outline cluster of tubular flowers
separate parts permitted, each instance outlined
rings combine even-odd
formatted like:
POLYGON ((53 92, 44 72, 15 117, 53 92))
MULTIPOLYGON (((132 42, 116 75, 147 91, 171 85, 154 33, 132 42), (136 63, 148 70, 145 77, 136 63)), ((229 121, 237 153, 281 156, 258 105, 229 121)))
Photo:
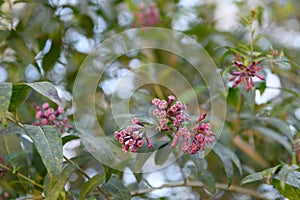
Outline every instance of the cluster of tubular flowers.
MULTIPOLYGON (((115 136, 116 140, 122 144, 122 150, 125 152, 131 151, 132 152, 137 152, 138 148, 144 147, 142 146, 144 145, 143 136, 144 134, 143 129, 144 125, 140 123, 138 119, 133 117, 132 122, 133 125, 131 125, 124 129, 120 131, 115 131, 115 136)), ((144 136, 146 139, 146 143, 147 141, 148 148, 152 148, 153 146, 150 142, 147 136, 144 136)))
POLYGON ((180 147, 183 152, 189 152, 190 154, 194 154, 198 152, 199 151, 203 151, 207 145, 211 144, 214 142, 215 138, 214 134, 211 130, 210 123, 201 123, 201 121, 205 119, 206 115, 207 114, 202 114, 199 118, 193 125, 191 129, 189 129, 185 126, 181 128, 179 128, 177 132, 173 132, 173 140, 171 146, 171 147, 175 147, 178 143, 181 137, 183 141, 180 146, 180 147))
POLYGON ((231 76, 230 81, 234 81, 232 88, 233 86, 233 88, 237 86, 238 84, 245 83, 246 90, 248 91, 253 88, 254 88, 254 84, 253 77, 256 77, 262 80, 264 80, 266 79, 257 73, 261 71, 261 66, 259 66, 259 63, 261 62, 252 62, 247 66, 243 64, 244 63, 238 61, 234 61, 234 65, 238 68, 238 71, 235 71, 231 72, 232 78, 231 76))
POLYGON ((62 133, 71 129, 72 129, 72 126, 67 123, 68 119, 66 119, 68 118, 63 116, 65 112, 63 107, 58 107, 56 111, 55 109, 50 107, 49 103, 45 103, 41 106, 43 107, 35 106, 36 113, 35 118, 36 118, 36 122, 33 124, 37 126, 46 125, 53 125, 57 126, 61 133, 62 133))
POLYGON ((140 4, 139 9, 139 10, 135 15, 136 22, 133 25, 133 27, 149 27, 153 26, 159 22, 160 20, 160 18, 159 9, 157 8, 155 3, 151 2, 147 8, 144 3, 140 4))
MULTIPOLYGON (((160 132, 170 135, 172 139, 171 147, 180 146, 181 151, 185 152, 189 152, 190 154, 194 154, 205 149, 207 145, 212 143, 215 139, 214 134, 211 130, 210 123, 202 123, 206 116, 206 114, 200 116, 196 122, 189 128, 187 124, 191 120, 189 115, 185 114, 186 106, 181 102, 176 100, 175 96, 169 96, 167 101, 156 98, 152 100, 152 104, 156 107, 153 111, 153 115, 157 120, 157 127, 160 132)), ((128 151, 135 152, 144 145, 143 138, 145 138, 148 145, 148 148, 152 148, 153 146, 147 137, 144 133, 145 124, 141 123, 137 118, 132 118, 132 125, 120 131, 116 131, 115 134, 116 140, 122 144, 122 150, 126 152, 128 151)))

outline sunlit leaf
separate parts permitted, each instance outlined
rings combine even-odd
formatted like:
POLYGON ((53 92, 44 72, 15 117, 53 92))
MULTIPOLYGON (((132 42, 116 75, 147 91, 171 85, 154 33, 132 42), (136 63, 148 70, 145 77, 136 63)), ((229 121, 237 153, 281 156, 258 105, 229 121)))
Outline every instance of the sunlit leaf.
POLYGON ((83 184, 80 191, 79 199, 82 200, 86 199, 86 198, 88 195, 89 194, 99 185, 105 181, 105 175, 103 174, 98 174, 96 175, 83 184))
POLYGON ((56 126, 42 126, 24 125, 25 130, 27 135, 32 139, 35 146, 37 150, 40 155, 43 162, 48 172, 50 179, 57 176, 61 173, 63 160, 63 155, 62 144, 60 136, 60 132, 56 126))
POLYGON ((105 174, 104 179, 105 177, 104 181, 107 182, 110 178, 112 174, 113 169, 108 166, 107 166, 103 164, 102 163, 102 168, 104 172, 104 176, 105 174))
POLYGON ((103 189, 110 193, 112 195, 113 199, 118 200, 129 200, 131 199, 131 195, 129 190, 128 188, 124 186, 122 182, 116 178, 112 177, 107 183, 105 183, 102 185, 103 189))
POLYGON ((233 107, 237 107, 239 102, 238 88, 228 88, 228 92, 226 100, 228 104, 232 106, 233 107))
POLYGON ((254 182, 259 181, 264 179, 264 177, 262 173, 263 172, 256 172, 258 173, 253 173, 247 176, 242 179, 241 184, 245 184, 254 182))
MULTIPOLYGON (((295 187, 291 185, 286 184, 284 190, 281 186, 280 181, 279 181, 275 179, 273 179, 272 184, 281 194, 285 197, 290 200, 300 200, 300 189, 299 187, 295 187)), ((300 187, 300 183, 298 181, 298 183, 300 187)))

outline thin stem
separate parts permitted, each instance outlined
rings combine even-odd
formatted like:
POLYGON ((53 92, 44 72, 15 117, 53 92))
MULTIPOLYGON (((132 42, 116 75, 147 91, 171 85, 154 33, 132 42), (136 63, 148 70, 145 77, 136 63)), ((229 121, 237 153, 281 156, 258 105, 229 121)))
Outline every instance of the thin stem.
MULTIPOLYGON (((12 173, 19 177, 27 181, 33 185, 38 187, 42 189, 43 189, 43 186, 37 183, 31 179, 24 175, 19 172, 14 172, 16 173, 12 173)), ((5 170, 8 171, 13 172, 11 171, 13 170, 8 167, 0 163, 0 167, 5 170)))
MULTIPOLYGON (((181 182, 165 184, 159 187, 155 187, 139 190, 131 192, 131 195, 134 196, 142 195, 146 194, 155 190, 166 188, 183 187, 187 187, 202 188, 205 186, 202 182, 198 181, 193 181, 195 182, 187 182, 185 183, 181 182)), ((261 194, 253 190, 244 188, 234 185, 232 185, 228 187, 228 184, 218 183, 216 183, 215 187, 218 189, 225 190, 227 191, 240 193, 252 196, 252 197, 260 199, 268 199, 265 197, 261 194)))

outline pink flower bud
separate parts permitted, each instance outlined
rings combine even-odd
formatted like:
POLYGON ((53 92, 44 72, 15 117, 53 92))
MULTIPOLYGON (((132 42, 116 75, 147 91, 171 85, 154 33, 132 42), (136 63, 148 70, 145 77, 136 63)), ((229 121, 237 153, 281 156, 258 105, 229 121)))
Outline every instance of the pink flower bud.
POLYGON ((139 124, 139 120, 137 118, 133 118, 132 120, 132 124, 139 124))
POLYGON ((57 113, 59 114, 63 114, 64 112, 64 108, 59 106, 57 109, 57 113))
POLYGON ((41 122, 42 124, 43 125, 47 125, 48 124, 48 120, 44 118, 44 120, 43 118, 41 122))
POLYGON ((49 107, 49 103, 47 102, 43 104, 42 107, 43 109, 47 110, 49 107))
POLYGON ((53 114, 51 114, 48 119, 52 121, 56 119, 56 116, 53 114))

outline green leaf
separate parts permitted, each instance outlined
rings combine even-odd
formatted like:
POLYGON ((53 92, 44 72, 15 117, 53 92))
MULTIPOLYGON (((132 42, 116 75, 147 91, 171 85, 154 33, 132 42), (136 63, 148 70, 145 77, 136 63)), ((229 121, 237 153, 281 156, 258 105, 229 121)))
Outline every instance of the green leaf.
MULTIPOLYGON (((284 165, 281 169, 278 174, 280 181, 280 185, 283 190, 285 189, 286 182, 289 174, 294 171, 300 168, 298 167, 300 166, 294 165, 284 165)), ((300 188, 300 185, 299 186, 300 188)))
POLYGON ((227 103, 233 107, 237 107, 239 101, 238 88, 229 88, 228 90, 228 94, 226 99, 227 103))
POLYGON ((105 177, 104 174, 98 174, 96 175, 92 178, 90 179, 82 185, 80 192, 79 198, 80 200, 84 200, 88 195, 88 194, 94 190, 97 186, 105 181, 105 177))
POLYGON ((48 175, 47 177, 46 177, 44 182, 44 186, 45 200, 55 200, 60 199, 59 196, 63 193, 64 189, 64 187, 68 179, 74 171, 76 168, 76 166, 74 165, 67 165, 62 171, 58 179, 53 183, 48 175))
POLYGON ((214 193, 215 193, 215 182, 216 184, 215 177, 207 170, 203 169, 201 172, 201 174, 199 178, 199 179, 209 191, 209 192, 214 193))
POLYGON ((18 108, 23 102, 31 89, 30 88, 28 85, 20 83, 17 83, 13 84, 11 100, 10 101, 9 108, 8 110, 13 113, 16 113, 18 108))
POLYGON ((62 169, 63 157, 63 153, 62 144, 60 136, 60 132, 56 126, 42 126, 24 125, 24 128, 27 135, 32 139, 35 146, 37 150, 40 155, 43 162, 48 172, 50 179, 52 178, 60 175, 62 169))
POLYGON ((63 137, 62 138, 62 144, 63 146, 70 141, 78 139, 80 139, 80 136, 74 135, 68 135, 63 137))
POLYGON ((14 127, 9 127, 4 129, 0 131, 0 136, 15 134, 25 134, 24 129, 20 128, 22 127, 16 126, 12 126, 14 127))
POLYGON ((52 43, 50 49, 48 53, 44 55, 42 63, 42 66, 43 68, 46 72, 52 69, 55 63, 58 61, 60 54, 61 47, 59 42, 55 41, 52 41, 52 43))
POLYGON ((242 174, 242 167, 240 162, 238 158, 231 150, 219 143, 216 143, 213 149, 213 150, 223 162, 225 172, 229 181, 229 186, 231 183, 234 171, 233 170, 232 162, 236 165, 239 170, 240 174, 242 174))
POLYGON ((59 105, 61 105, 61 102, 56 89, 52 83, 45 81, 43 82, 23 83, 14 83, 13 85, 12 94, 8 110, 16 114, 18 108, 23 102, 31 89, 35 90, 35 91, 44 96, 48 98, 54 102, 59 105))
POLYGON ((284 146, 289 153, 292 154, 292 149, 293 149, 291 145, 286 139, 286 138, 279 134, 275 131, 269 128, 264 127, 260 126, 252 126, 251 128, 259 132, 268 138, 270 138, 276 141, 284 146))
POLYGON ((2 120, 5 127, 6 123, 6 113, 8 110, 9 105, 12 93, 12 83, 0 83, 0 123, 2 120))
POLYGON ((107 182, 110 178, 112 174, 112 171, 113 169, 103 164, 102 163, 102 167, 105 175, 105 182, 107 182))
POLYGON ((112 177, 108 182, 102 185, 103 189, 105 190, 111 194, 114 200, 129 200, 131 199, 131 195, 129 190, 128 188, 124 186, 122 182, 116 178, 112 177))
POLYGON ((281 185, 279 180, 273 179, 272 184, 278 191, 288 199, 291 200, 300 200, 300 190, 298 186, 298 188, 290 185, 286 185, 284 190, 280 185, 281 185))
POLYGON ((262 172, 256 172, 258 173, 254 173, 247 176, 242 179, 241 184, 245 184, 257 181, 263 180, 264 179, 264 175, 263 177, 262 172))
POLYGON ((172 149, 170 145, 167 144, 169 143, 166 143, 164 144, 158 148, 158 149, 155 154, 155 164, 158 165, 163 165, 166 161, 170 155, 170 154, 172 151, 172 149))

